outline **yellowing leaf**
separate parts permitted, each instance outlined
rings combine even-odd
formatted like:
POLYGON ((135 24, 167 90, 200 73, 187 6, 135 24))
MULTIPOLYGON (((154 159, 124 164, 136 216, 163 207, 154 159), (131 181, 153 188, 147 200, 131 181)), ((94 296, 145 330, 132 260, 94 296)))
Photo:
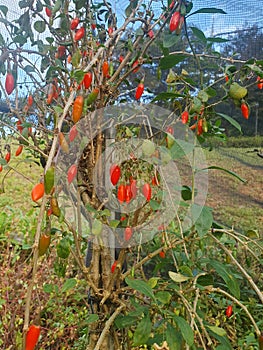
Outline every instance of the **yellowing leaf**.
POLYGON ((157 277, 154 277, 150 278, 147 282, 147 283, 152 289, 155 288, 158 282, 159 278, 157 277))
POLYGON ((216 334, 220 336, 224 336, 226 335, 226 331, 222 328, 215 326, 208 326, 209 329, 216 334))
POLYGON ((170 277, 173 281, 178 283, 187 281, 192 277, 185 276, 179 273, 174 273, 176 272, 169 271, 168 273, 170 277))

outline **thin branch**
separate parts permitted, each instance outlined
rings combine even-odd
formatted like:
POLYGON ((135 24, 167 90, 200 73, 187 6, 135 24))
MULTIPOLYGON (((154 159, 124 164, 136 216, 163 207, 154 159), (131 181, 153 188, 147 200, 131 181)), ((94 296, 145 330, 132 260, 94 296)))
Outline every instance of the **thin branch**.
MULTIPOLYGON (((198 57, 202 57, 214 59, 219 60, 220 58, 220 60, 232 63, 244 63, 247 61, 231 58, 233 57, 222 57, 218 55, 204 54, 203 53, 201 54, 196 53, 195 55, 198 57)), ((195 56, 193 54, 193 53, 185 51, 173 51, 175 52, 171 52, 170 55, 180 55, 178 54, 185 55, 191 57, 195 56)), ((157 61, 166 56, 162 55, 161 56, 157 56, 152 58, 152 60, 157 60, 157 61)))
MULTIPOLYGON (((184 240, 182 239, 176 241, 172 241, 170 246, 164 247, 162 247, 150 253, 144 258, 133 266, 133 269, 136 270, 138 269, 148 261, 152 259, 154 256, 158 255, 161 251, 165 252, 171 249, 176 248, 174 247, 184 243, 184 240)), ((129 270, 122 274, 121 278, 122 280, 126 278, 125 277, 129 276, 131 272, 131 270, 129 270)))
POLYGON ((26 334, 28 329, 29 323, 30 311, 30 307, 33 289, 37 272, 38 262, 38 256, 39 252, 38 247, 40 237, 42 229, 42 220, 44 216, 45 212, 45 208, 47 200, 47 195, 44 195, 41 205, 39 214, 38 216, 36 233, 33 248, 34 251, 33 256, 33 263, 32 276, 29 282, 29 285, 27 289, 24 317, 23 336, 23 349, 25 349, 26 334))
POLYGON ((212 341, 203 323, 203 321, 202 319, 194 309, 188 301, 183 295, 181 291, 174 290, 174 291, 181 299, 186 307, 188 312, 191 317, 191 320, 193 320, 193 324, 194 324, 199 336, 200 340, 202 343, 203 349, 207 349, 204 342, 203 338, 196 323, 194 319, 194 317, 197 319, 200 324, 201 328, 205 335, 208 341, 208 345, 212 345, 212 341))
POLYGON ((252 315, 251 314, 248 310, 246 306, 233 296, 227 292, 219 288, 214 288, 210 286, 208 286, 204 288, 209 292, 216 292, 222 294, 226 296, 233 301, 243 309, 250 319, 255 329, 257 336, 261 336, 261 332, 258 327, 252 315))
MULTIPOLYGON (((126 306, 123 304, 121 304, 110 317, 106 322, 103 331, 102 331, 95 347, 94 350, 100 350, 100 348, 109 330, 115 319, 121 312, 126 306)), ((87 350, 90 348, 88 347, 87 347, 87 350)))
POLYGON ((245 277, 252 287, 254 291, 255 291, 259 298, 263 305, 263 295, 262 293, 251 277, 247 272, 238 262, 234 257, 230 251, 230 250, 225 247, 213 234, 209 233, 209 235, 226 253, 231 259, 232 261, 237 267, 245 277))

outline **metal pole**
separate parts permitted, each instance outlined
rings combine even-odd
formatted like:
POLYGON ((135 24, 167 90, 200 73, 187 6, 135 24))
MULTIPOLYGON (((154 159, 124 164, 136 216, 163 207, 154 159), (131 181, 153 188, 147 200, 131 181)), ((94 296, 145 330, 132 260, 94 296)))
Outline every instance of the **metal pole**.
POLYGON ((255 136, 257 136, 258 132, 258 114, 259 104, 257 103, 255 103, 256 110, 255 119, 255 136))

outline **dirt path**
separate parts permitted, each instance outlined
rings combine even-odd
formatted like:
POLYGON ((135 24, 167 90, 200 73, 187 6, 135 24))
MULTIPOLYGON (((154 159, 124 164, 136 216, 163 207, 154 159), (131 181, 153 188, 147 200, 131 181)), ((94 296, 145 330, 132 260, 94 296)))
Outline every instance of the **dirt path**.
POLYGON ((220 149, 207 153, 207 160, 209 165, 214 165, 222 167, 234 172, 247 181, 243 183, 229 174, 219 170, 210 170, 209 175, 209 193, 207 201, 207 205, 214 209, 214 216, 216 220, 231 227, 233 225, 238 229, 245 232, 249 229, 256 229, 263 234, 263 160, 254 153, 250 153, 245 149, 220 149))

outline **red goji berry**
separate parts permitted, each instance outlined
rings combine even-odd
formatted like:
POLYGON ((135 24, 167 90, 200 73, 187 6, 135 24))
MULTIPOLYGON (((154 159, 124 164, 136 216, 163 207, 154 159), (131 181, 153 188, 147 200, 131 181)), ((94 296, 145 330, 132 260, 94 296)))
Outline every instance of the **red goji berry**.
POLYGON ((39 338, 40 334, 40 326, 32 325, 29 326, 26 336, 26 343, 25 350, 34 350, 39 338))
POLYGON ((131 227, 127 227, 125 228, 124 237, 125 241, 129 241, 131 238, 133 234, 132 228, 131 227))
POLYGON ((85 35, 85 31, 84 27, 80 27, 82 28, 78 29, 76 33, 75 32, 74 40, 77 41, 81 40, 84 36, 85 35))
POLYGON ((13 73, 7 73, 5 83, 5 89, 8 95, 9 95, 13 92, 15 85, 15 80, 13 75, 11 74, 13 73))
POLYGON ((171 32, 175 31, 178 27, 180 22, 180 16, 181 18, 180 12, 175 12, 172 16, 170 20, 169 28, 171 32))
POLYGON ((76 29, 80 21, 79 18, 75 17, 77 18, 72 19, 70 26, 71 31, 72 30, 76 29))
POLYGON ((242 103, 241 106, 241 111, 244 118, 247 119, 249 118, 249 108, 247 104, 246 103, 242 103))
POLYGON ((144 83, 142 82, 140 82, 136 90, 135 97, 136 100, 140 99, 141 95, 142 96, 144 89, 144 83))
POLYGON ((113 164, 110 169, 110 177, 111 183, 115 186, 118 182, 120 178, 121 174, 121 170, 119 166, 115 164, 113 164))
POLYGON ((32 190, 31 195, 32 200, 35 202, 42 198, 44 194, 44 185, 43 183, 39 183, 35 185, 32 190))
POLYGON ((232 305, 228 305, 227 309, 226 307, 226 312, 225 312, 227 317, 229 318, 229 316, 230 318, 233 313, 233 309, 232 305))
POLYGON ((189 119, 189 115, 188 111, 184 111, 181 116, 181 119, 183 124, 187 124, 187 123, 189 119))

